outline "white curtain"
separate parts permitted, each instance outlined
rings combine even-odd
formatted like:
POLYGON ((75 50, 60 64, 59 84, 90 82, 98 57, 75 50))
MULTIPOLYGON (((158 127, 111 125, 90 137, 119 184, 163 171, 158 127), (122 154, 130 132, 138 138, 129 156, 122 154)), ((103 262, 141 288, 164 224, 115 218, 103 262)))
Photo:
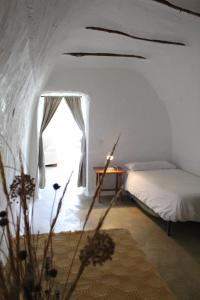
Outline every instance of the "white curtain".
POLYGON ((58 107, 62 99, 62 97, 56 97, 48 96, 46 97, 45 98, 44 109, 43 118, 40 131, 39 142, 39 163, 38 161, 39 169, 39 186, 40 188, 44 188, 45 186, 45 165, 44 156, 43 145, 42 134, 45 129, 49 123, 58 107))
POLYGON ((75 96, 66 96, 65 99, 67 104, 71 111, 75 121, 77 124, 82 133, 81 148, 81 156, 79 165, 78 180, 78 186, 81 186, 85 187, 86 185, 86 137, 84 120, 81 105, 81 97, 75 96))

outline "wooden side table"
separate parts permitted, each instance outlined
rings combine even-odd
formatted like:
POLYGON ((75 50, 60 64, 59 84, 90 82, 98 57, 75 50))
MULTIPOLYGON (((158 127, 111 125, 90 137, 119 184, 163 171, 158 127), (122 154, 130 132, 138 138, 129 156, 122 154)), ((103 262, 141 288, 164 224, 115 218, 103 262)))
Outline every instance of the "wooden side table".
MULTIPOLYGON (((115 175, 115 186, 111 188, 101 188, 98 195, 98 199, 100 202, 100 195, 101 191, 115 191, 115 196, 121 187, 123 179, 123 174, 127 171, 119 167, 109 167, 106 172, 106 175, 115 175)), ((97 187, 99 183, 104 172, 104 167, 93 167, 94 170, 96 174, 96 187, 97 187)))

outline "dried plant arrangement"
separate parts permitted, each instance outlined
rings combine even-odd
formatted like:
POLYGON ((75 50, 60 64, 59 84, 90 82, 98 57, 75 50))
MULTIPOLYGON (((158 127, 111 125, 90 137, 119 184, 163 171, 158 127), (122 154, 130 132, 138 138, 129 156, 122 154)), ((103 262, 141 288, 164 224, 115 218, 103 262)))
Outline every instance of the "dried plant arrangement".
MULTIPOLYGON (((50 228, 42 250, 42 257, 38 258, 38 244, 39 234, 33 234, 32 223, 33 223, 35 182, 31 175, 25 174, 21 156, 20 157, 20 167, 19 174, 15 176, 12 184, 8 187, 5 173, 5 169, 1 154, 0 155, 0 179, 6 204, 4 209, 0 211, 0 252, 1 256, 0 267, 0 300, 40 300, 44 299, 53 300, 67 300, 71 298, 79 280, 85 269, 89 265, 101 265, 112 258, 115 248, 115 244, 111 237, 105 232, 100 230, 110 209, 121 191, 112 199, 109 206, 99 220, 95 229, 87 239, 86 244, 80 249, 80 244, 89 218, 92 211, 98 194, 102 186, 105 174, 110 162, 109 157, 105 165, 104 172, 94 194, 75 248, 73 252, 73 256, 69 264, 69 268, 66 272, 65 281, 61 290, 56 286, 55 279, 59 271, 54 261, 54 249, 53 236, 56 223, 62 208, 62 204, 70 179, 67 181, 57 206, 55 216, 50 215, 50 228), (75 277, 71 280, 71 274, 74 261, 77 256, 79 257, 80 265, 75 277), (28 201, 34 201, 30 212, 28 201), (18 202, 18 209, 13 209, 15 202, 18 202)), ((55 196, 60 187, 57 183, 53 185, 55 196)), ((112 148, 111 155, 114 153, 118 140, 112 148)))

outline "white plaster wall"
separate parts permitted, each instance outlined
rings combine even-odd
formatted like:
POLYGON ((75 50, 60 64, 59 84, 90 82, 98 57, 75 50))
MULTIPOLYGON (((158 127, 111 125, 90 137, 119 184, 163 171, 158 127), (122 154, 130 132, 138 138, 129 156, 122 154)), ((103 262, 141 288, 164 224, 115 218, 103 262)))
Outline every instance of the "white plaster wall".
MULTIPOLYGON (((190 46, 185 49, 177 51, 177 55, 163 56, 158 56, 157 61, 152 62, 149 66, 141 69, 141 71, 156 91, 160 98, 165 104, 166 109, 168 113, 172 131, 172 141, 171 145, 172 153, 172 159, 180 168, 200 176, 200 104, 200 39, 192 42, 190 46)), ((192 22, 187 30, 193 33, 200 30, 200 19, 199 21, 199 25, 195 19, 197 25, 193 27, 192 22)))
POLYGON ((45 88, 45 92, 65 92, 69 91, 80 92, 89 95, 90 99, 89 122, 89 149, 88 180, 89 194, 94 190, 94 173, 91 167, 104 164, 106 154, 111 150, 112 146, 119 134, 121 134, 120 141, 115 154, 115 164, 122 165, 126 162, 137 160, 164 159, 170 159, 171 134, 169 121, 166 109, 163 103, 149 84, 142 75, 137 72, 121 69, 117 70, 109 69, 79 69, 71 70, 60 68, 54 70, 45 88))
MULTIPOLYGON (((140 70, 156 91, 165 104, 169 116, 172 132, 172 159, 177 165, 183 169, 200 176, 200 140, 199 136, 200 130, 200 34, 200 18, 184 14, 176 13, 171 10, 166 10, 176 18, 176 25, 169 22, 172 17, 163 18, 163 26, 172 31, 186 43, 186 47, 163 47, 159 51, 154 53, 146 66, 140 66, 140 70)), ((195 11, 200 12, 200 1, 196 0, 190 1, 184 0, 173 0, 174 4, 182 5, 195 11)))
POLYGON ((165 84, 164 86, 164 81, 160 82, 159 86, 157 87, 157 91, 162 98, 165 99, 166 107, 169 112, 172 129, 172 160, 177 163, 177 165, 186 170, 200 176, 200 104, 200 73, 199 75, 200 66, 199 61, 195 61, 196 66, 192 65, 183 64, 181 70, 179 69, 171 70, 165 81, 170 88, 168 91, 165 84), (174 75, 180 79, 174 80, 174 75), (198 73, 195 69, 198 68, 198 73), (172 76, 169 75, 173 72, 172 76))

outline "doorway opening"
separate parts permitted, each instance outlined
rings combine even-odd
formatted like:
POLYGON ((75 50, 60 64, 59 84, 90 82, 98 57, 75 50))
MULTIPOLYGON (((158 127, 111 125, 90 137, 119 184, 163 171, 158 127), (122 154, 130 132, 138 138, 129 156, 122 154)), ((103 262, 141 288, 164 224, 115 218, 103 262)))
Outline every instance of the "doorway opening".
MULTIPOLYGON (((82 154, 81 149, 82 132, 77 124, 69 107, 64 98, 64 96, 81 96, 81 107, 85 125, 86 130, 87 129, 88 111, 88 96, 81 94, 71 94, 64 95, 51 120, 43 132, 42 136, 43 142, 44 158, 45 164, 46 184, 44 189, 40 189, 39 194, 39 198, 49 197, 52 192, 52 186, 55 182, 64 187, 71 173, 73 172, 68 189, 67 195, 68 193, 75 195, 81 194, 84 190, 83 188, 77 187, 78 175, 80 159, 82 154)), ((40 97, 39 114, 41 120, 43 118, 44 98, 40 97)), ((59 94, 58 97, 63 96, 59 94)), ((86 139, 87 141, 87 134, 86 139)))
MULTIPOLYGON (((44 189, 39 189, 38 194, 38 200, 34 204, 34 232, 45 233, 49 231, 50 225, 50 216, 55 215, 58 204, 64 188, 72 171, 73 173, 62 203, 62 209, 60 212, 54 232, 65 231, 69 222, 72 230, 76 228, 80 222, 78 215, 73 212, 77 211, 78 212, 84 204, 85 195, 83 193, 85 192, 85 188, 78 188, 78 175, 81 152, 81 148, 82 132, 79 128, 69 107, 64 98, 68 96, 76 96, 81 97, 81 108, 85 127, 86 149, 88 148, 89 98, 88 96, 80 93, 50 94, 44 96, 55 97, 63 97, 56 110, 52 118, 45 129, 42 135, 46 176, 46 184, 44 189), (56 182, 62 187, 56 191, 56 197, 53 187, 56 182)), ((45 99, 41 97, 40 100, 38 110, 38 136, 41 129, 41 125, 43 121, 45 99)), ((86 171, 88 168, 88 151, 86 151, 86 171)), ((86 188, 87 186, 87 175, 86 177, 86 188)))

